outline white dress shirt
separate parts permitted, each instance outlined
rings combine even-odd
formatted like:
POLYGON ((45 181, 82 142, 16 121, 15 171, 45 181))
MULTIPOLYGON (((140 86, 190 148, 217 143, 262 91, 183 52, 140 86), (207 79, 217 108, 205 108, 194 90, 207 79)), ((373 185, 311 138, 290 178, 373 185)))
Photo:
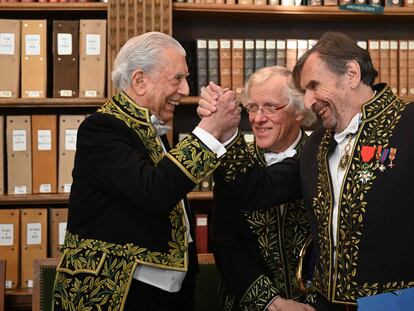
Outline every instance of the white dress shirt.
POLYGON ((351 147, 348 154, 352 157, 354 147, 355 139, 355 135, 353 135, 351 139, 347 138, 347 134, 356 134, 360 123, 361 113, 357 113, 353 118, 346 128, 341 132, 334 135, 337 145, 335 149, 329 157, 329 170, 332 182, 333 194, 333 206, 332 227, 334 248, 337 244, 337 230, 339 218, 338 217, 338 207, 340 195, 340 190, 342 186, 345 174, 345 173, 348 168, 341 168, 339 165, 340 159, 344 152, 345 147, 348 143, 351 147))

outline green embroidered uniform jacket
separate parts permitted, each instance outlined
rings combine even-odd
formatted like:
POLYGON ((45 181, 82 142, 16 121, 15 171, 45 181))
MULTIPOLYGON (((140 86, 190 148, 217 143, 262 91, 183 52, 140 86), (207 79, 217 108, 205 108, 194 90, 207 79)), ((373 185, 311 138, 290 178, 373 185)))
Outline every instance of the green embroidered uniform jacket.
MULTIPOLYGON (((264 183, 266 179, 265 170, 267 166, 264 156, 264 151, 260 149, 254 144, 249 144, 247 151, 243 141, 240 136, 237 141, 224 157, 223 166, 214 174, 215 182, 214 196, 216 203, 212 221, 211 234, 214 247, 214 254, 217 265, 223 277, 224 285, 222 289, 223 305, 222 310, 264 310, 267 304, 278 295, 290 299, 302 300, 295 277, 295 271, 298 261, 298 255, 304 242, 310 234, 310 229, 304 205, 302 200, 294 200, 288 203, 276 206, 265 199, 273 196, 275 189, 269 189, 269 193, 263 193, 255 192, 255 181, 260 182, 261 171, 264 183), (244 169, 249 166, 261 167, 260 172, 251 177, 244 175, 244 169), (240 161, 242 156, 246 156, 247 161, 240 161), (244 193, 242 197, 238 190, 244 193)), ((302 139, 295 148, 300 152, 306 135, 302 132, 302 139)), ((300 194, 300 187, 298 183, 294 185, 300 194)))
POLYGON ((376 96, 362 106, 362 117, 351 154, 352 158, 345 172, 344 181, 341 187, 338 208, 338 219, 333 219, 333 197, 332 184, 328 166, 328 157, 335 147, 334 134, 331 130, 320 129, 314 132, 304 147, 300 161, 302 185, 304 190, 305 203, 311 213, 311 223, 314 245, 316 244, 317 260, 314 277, 314 284, 317 290, 329 300, 335 303, 354 304, 358 297, 414 286, 414 221, 414 194, 412 181, 414 174, 414 105, 397 98, 385 84, 375 85, 376 96), (337 232, 332 231, 332 221, 337 221, 337 232), (333 235, 337 237, 336 250, 333 245, 333 235), (385 157, 384 149, 390 151, 389 156, 385 157), (390 155, 395 151, 395 159, 390 155), (386 169, 382 170, 382 164, 386 169))
MULTIPOLYGON (((124 306, 134 271, 138 264, 147 265, 163 269, 187 271, 189 266, 197 265, 195 251, 189 256, 183 205, 182 200, 205 175, 212 173, 218 164, 216 156, 202 144, 200 140, 191 134, 166 153, 162 149, 161 143, 150 121, 149 110, 140 107, 122 92, 111 99, 81 124, 78 131, 77 148, 73 173, 73 183, 70 196, 68 224, 62 259, 59 265, 54 291, 54 309, 77 310, 122 310, 124 306)), ((191 214, 187 208, 187 215, 191 214)))

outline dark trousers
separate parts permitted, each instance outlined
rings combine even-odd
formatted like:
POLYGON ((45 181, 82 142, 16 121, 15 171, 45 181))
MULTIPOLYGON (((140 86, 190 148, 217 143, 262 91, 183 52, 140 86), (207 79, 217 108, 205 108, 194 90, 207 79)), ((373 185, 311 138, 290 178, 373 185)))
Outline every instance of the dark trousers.
POLYGON ((195 273, 188 273, 182 284, 180 291, 175 293, 171 293, 150 285, 144 283, 134 279, 132 281, 126 301, 124 310, 129 311, 194 311, 195 273))
POLYGON ((330 302, 320 295, 318 295, 317 302, 315 305, 316 310, 319 311, 356 311, 357 307, 354 305, 349 305, 334 303, 330 302))

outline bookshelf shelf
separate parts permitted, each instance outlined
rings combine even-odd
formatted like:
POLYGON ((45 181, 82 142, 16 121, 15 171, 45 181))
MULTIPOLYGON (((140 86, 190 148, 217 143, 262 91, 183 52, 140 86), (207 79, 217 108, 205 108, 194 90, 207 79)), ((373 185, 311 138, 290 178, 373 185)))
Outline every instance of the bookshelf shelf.
MULTIPOLYGON (((182 105, 198 105, 199 97, 197 96, 189 96, 184 98, 180 101, 181 106, 182 105)), ((411 96, 407 97, 402 97, 402 99, 409 101, 414 101, 414 96, 411 96)))
POLYGON ((68 203, 69 194, 29 194, 27 195, 8 195, 0 196, 0 205, 26 205, 47 204, 61 204, 68 203))
POLYGON ((211 200, 213 199, 213 195, 212 191, 193 191, 195 192, 190 192, 188 195, 188 199, 191 201, 198 201, 207 200, 211 200))
POLYGON ((32 304, 32 296, 33 290, 31 289, 22 289, 18 288, 20 289, 6 289, 5 291, 6 301, 5 310, 8 310, 12 308, 16 310, 31 310, 32 304))
MULTIPOLYGON (((50 204, 67 204, 69 199, 69 194, 65 193, 66 194, 41 194, 19 195, 8 195, 0 196, 0 206, 11 205, 27 205, 50 204)), ((187 198, 191 201, 195 201, 210 200, 214 197, 211 191, 201 192, 190 192, 187 198)))
POLYGON ((60 11, 83 11, 87 10, 92 11, 106 11, 108 6, 107 3, 94 2, 92 3, 40 3, 35 2, 31 3, 0 3, 0 10, 17 11, 41 11, 45 10, 60 11))
POLYGON ((29 107, 34 108, 39 107, 46 108, 78 107, 98 107, 103 104, 107 100, 104 98, 95 98, 91 99, 75 98, 41 98, 43 99, 35 98, 24 98, 6 99, 2 98, 4 99, 0 99, 0 108, 22 108, 29 107))
POLYGON ((259 5, 218 4, 204 4, 182 3, 173 3, 173 8, 174 18, 185 18, 194 19, 198 17, 218 17, 239 19, 243 19, 249 16, 253 18, 266 18, 287 20, 296 21, 294 20, 305 21, 330 21, 345 20, 350 21, 354 20, 367 21, 375 20, 380 21, 398 18, 411 19, 414 15, 414 8, 410 7, 386 7, 383 14, 362 13, 339 9, 337 6, 281 6, 259 5))

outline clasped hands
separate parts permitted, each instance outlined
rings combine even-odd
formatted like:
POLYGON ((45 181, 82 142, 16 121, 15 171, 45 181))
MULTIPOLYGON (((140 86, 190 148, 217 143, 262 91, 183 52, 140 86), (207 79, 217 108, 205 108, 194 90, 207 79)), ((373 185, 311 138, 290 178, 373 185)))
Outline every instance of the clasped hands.
POLYGON ((224 89, 212 82, 210 82, 208 86, 202 88, 197 112, 201 119, 201 120, 198 126, 208 132, 221 142, 225 142, 234 135, 240 122, 241 114, 241 108, 236 100, 236 96, 234 92, 228 89, 224 89))

